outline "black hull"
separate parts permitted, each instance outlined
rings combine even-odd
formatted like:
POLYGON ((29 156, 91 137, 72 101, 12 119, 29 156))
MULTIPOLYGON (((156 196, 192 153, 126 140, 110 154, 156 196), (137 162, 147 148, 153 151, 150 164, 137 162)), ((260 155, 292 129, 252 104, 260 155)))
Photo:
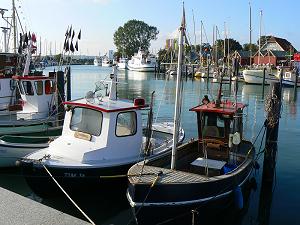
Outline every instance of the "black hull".
POLYGON ((229 207, 230 203, 232 205, 234 201, 234 190, 238 187, 244 187, 248 180, 252 170, 252 165, 251 160, 249 160, 244 169, 236 172, 236 173, 224 178, 221 178, 215 181, 173 184, 159 184, 155 185, 151 188, 147 185, 134 185, 130 184, 128 190, 127 195, 130 203, 133 207, 133 212, 137 220, 138 224, 156 224, 165 221, 171 220, 172 222, 166 224, 191 224, 192 214, 192 210, 202 211, 205 210, 209 211, 213 210, 217 210, 221 211, 229 207), (154 214, 156 218, 152 218, 154 214), (174 218, 176 218, 176 223, 175 222, 174 218))
MULTIPOLYGON (((62 168, 46 167, 50 172, 67 193, 71 193, 74 195, 82 193, 83 191, 87 191, 89 193, 96 191, 98 192, 102 190, 111 190, 115 189, 124 191, 124 195, 127 185, 127 180, 126 173, 132 164, 127 164, 118 166, 106 168, 62 168)), ((22 162, 21 165, 23 174, 28 184, 34 193, 44 198, 62 194, 62 192, 49 175, 46 171, 45 168, 38 164, 27 162, 22 162)))

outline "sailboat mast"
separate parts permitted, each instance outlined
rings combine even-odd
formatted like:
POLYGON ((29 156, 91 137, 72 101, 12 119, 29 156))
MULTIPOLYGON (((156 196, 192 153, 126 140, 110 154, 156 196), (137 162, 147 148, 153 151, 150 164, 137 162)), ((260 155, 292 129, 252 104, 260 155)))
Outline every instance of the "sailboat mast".
POLYGON ((251 8, 251 4, 249 1, 249 21, 250 19, 249 26, 249 38, 250 44, 249 48, 250 54, 250 66, 252 63, 252 19, 251 8))
POLYGON ((177 70, 176 93, 175 104, 174 122, 173 137, 172 153, 171 158, 171 169, 175 169, 176 167, 176 150, 178 139, 179 127, 180 123, 179 120, 181 100, 181 82, 182 70, 183 42, 183 38, 185 30, 185 15, 184 4, 183 6, 183 15, 180 29, 179 30, 179 44, 177 70))
POLYGON ((12 4, 13 10, 12 16, 13 30, 13 45, 14 53, 18 52, 17 51, 17 36, 16 21, 16 15, 15 0, 12 0, 12 4))
POLYGON ((202 38, 203 34, 202 35, 203 31, 203 24, 201 19, 201 23, 200 36, 200 66, 202 69, 203 65, 202 60, 203 62, 202 57, 202 43, 203 45, 202 41, 203 42, 202 38))
POLYGON ((260 65, 260 61, 261 47, 261 36, 262 22, 262 10, 260 10, 260 19, 259 34, 259 50, 258 61, 258 65, 260 65))

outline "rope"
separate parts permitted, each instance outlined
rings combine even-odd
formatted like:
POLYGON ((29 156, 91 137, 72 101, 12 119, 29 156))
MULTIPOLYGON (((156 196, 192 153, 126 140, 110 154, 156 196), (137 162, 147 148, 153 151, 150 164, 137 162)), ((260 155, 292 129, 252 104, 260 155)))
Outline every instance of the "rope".
POLYGON ((95 225, 95 224, 84 212, 75 202, 67 193, 61 186, 57 181, 52 175, 49 170, 48 170, 44 164, 42 164, 42 165, 46 171, 56 184, 61 190, 68 198, 73 204, 83 215, 91 224, 95 225))

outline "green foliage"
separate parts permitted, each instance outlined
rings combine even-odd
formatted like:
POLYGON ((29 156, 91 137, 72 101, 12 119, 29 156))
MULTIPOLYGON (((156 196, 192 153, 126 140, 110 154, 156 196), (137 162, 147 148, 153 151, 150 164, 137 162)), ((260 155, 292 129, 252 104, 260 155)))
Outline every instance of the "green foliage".
MULTIPOLYGON (((231 53, 237 50, 237 51, 242 50, 242 48, 241 44, 237 41, 231 38, 229 40, 229 52, 231 53)), ((213 49, 216 49, 216 46, 218 49, 218 54, 219 56, 223 56, 224 48, 224 40, 220 39, 217 39, 213 47, 213 49)), ((228 39, 225 39, 225 49, 227 55, 228 49, 228 39)))
POLYGON ((134 20, 130 20, 127 22, 122 26, 120 26, 114 34, 114 44, 116 45, 118 52, 120 52, 127 56, 131 56, 136 52, 137 52, 139 48, 140 48, 147 51, 150 46, 150 41, 152 40, 156 40, 159 32, 157 28, 153 26, 149 26, 149 25, 142 21, 134 20))
POLYGON ((251 47, 252 53, 256 53, 258 50, 258 45, 254 44, 249 45, 251 44, 249 43, 247 43, 243 45, 243 50, 246 51, 250 51, 250 45, 251 47))

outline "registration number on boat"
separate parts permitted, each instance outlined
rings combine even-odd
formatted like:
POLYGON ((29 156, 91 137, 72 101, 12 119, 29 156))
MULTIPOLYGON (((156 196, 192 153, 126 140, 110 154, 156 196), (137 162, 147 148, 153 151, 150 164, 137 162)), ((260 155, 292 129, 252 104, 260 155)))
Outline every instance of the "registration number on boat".
POLYGON ((85 177, 85 174, 81 173, 64 173, 64 176, 67 177, 85 177))

